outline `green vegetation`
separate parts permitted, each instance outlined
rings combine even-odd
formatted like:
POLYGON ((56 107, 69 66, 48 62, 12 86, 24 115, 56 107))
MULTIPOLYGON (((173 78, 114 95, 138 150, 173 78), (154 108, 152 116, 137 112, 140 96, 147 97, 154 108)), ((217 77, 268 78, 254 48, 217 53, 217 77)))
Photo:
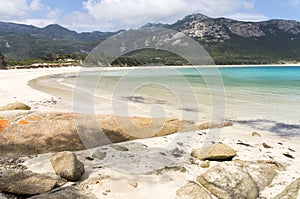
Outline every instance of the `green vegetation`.
POLYGON ((288 38, 282 38, 282 35, 276 35, 272 36, 267 36, 259 39, 249 38, 244 38, 236 36, 231 39, 226 41, 222 43, 216 43, 208 44, 202 43, 205 48, 209 53, 214 60, 216 64, 226 65, 229 64, 268 64, 277 63, 300 62, 300 35, 295 37, 296 38, 292 40, 288 38))
POLYGON ((112 65, 123 66, 131 66, 154 65, 189 65, 189 64, 186 60, 179 56, 174 53, 158 49, 143 49, 141 50, 133 51, 129 53, 124 55, 112 62, 112 65))
POLYGON ((7 65, 7 61, 6 63, 4 56, 0 53, 0 69, 5 69, 7 65))

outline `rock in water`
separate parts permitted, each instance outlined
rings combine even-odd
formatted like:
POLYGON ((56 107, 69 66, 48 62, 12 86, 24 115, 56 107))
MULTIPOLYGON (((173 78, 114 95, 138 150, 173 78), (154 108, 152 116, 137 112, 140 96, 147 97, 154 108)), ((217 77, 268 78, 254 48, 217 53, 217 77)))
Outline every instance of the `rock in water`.
POLYGON ((197 184, 194 182, 189 182, 178 190, 177 189, 176 195, 177 195, 176 199, 182 198, 187 199, 212 199, 211 194, 202 187, 197 184))
POLYGON ((197 178, 197 181, 209 191, 216 196, 221 199, 241 198, 248 199, 255 199, 259 196, 259 192, 267 186, 271 184, 272 181, 277 174, 276 170, 276 165, 271 163, 254 162, 244 161, 233 161, 231 162, 227 162, 221 163, 212 168, 197 178))
POLYGON ((6 105, 2 107, 0 107, 0 111, 4 111, 15 110, 30 110, 31 108, 31 107, 23 103, 19 102, 13 102, 15 103, 11 103, 6 105))
POLYGON ((0 176, 0 190, 6 192, 13 193, 11 194, 30 195, 34 195, 41 194, 47 192, 51 190, 56 186, 57 182, 57 180, 51 178, 51 177, 40 174, 37 174, 30 171, 10 171, 0 176))
POLYGON ((219 143, 218 143, 212 146, 205 147, 201 149, 194 149, 192 153, 191 152, 191 156, 200 160, 214 160, 218 161, 227 160, 231 160, 233 157, 237 155, 236 151, 230 147, 226 145, 219 143))
POLYGON ((272 199, 295 199, 299 197, 300 195, 299 193, 300 189, 300 178, 297 179, 285 188, 282 193, 281 193, 272 199))
POLYGON ((84 164, 80 161, 77 158, 76 154, 72 153, 74 152, 64 151, 66 152, 61 152, 51 155, 51 159, 50 160, 53 168, 56 174, 65 179, 69 181, 76 181, 80 179, 84 172, 84 164))

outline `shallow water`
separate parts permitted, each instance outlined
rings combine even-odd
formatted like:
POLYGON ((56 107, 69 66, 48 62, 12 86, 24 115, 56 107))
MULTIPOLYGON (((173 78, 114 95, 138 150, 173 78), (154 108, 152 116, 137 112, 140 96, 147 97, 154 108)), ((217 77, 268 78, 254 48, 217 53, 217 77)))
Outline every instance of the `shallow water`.
MULTIPOLYGON (((262 130, 271 128, 268 124, 285 128, 287 134, 299 133, 300 117, 300 67, 265 67, 201 68, 189 67, 191 68, 158 68, 126 70, 115 70, 91 72, 83 72, 76 76, 69 76, 49 78, 62 84, 67 85, 95 96, 93 105, 87 104, 81 107, 92 106, 95 112, 107 111, 109 108, 112 113, 120 115, 137 115, 137 114, 161 117, 163 116, 174 117, 181 117, 182 119, 207 120, 212 120, 213 118, 224 119, 230 119, 242 123, 261 125, 262 130)), ((82 101, 78 104, 85 103, 82 101)))

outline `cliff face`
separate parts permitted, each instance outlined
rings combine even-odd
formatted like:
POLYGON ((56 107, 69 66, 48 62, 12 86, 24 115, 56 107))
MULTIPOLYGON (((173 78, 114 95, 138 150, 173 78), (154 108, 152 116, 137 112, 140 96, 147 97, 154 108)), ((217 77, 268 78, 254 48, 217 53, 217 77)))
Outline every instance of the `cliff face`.
POLYGON ((174 24, 164 27, 169 27, 183 32, 192 37, 208 43, 211 42, 223 42, 226 40, 232 39, 233 36, 238 36, 244 38, 256 38, 258 39, 269 35, 284 34, 287 36, 292 37, 296 35, 299 36, 300 34, 300 23, 296 21, 282 20, 273 20, 261 22, 244 22, 223 18, 219 18, 215 19, 199 14, 194 14, 185 17, 174 24))

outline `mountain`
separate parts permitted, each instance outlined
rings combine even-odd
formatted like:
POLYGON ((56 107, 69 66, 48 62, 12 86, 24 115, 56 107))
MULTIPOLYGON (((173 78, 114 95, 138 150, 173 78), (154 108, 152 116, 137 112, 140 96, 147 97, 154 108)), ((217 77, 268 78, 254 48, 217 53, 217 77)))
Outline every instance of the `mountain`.
POLYGON ((65 28, 59 25, 55 24, 49 25, 43 28, 39 28, 32 26, 12 23, 0 22, 0 52, 9 60, 19 60, 36 59, 40 59, 46 54, 50 52, 52 53, 59 54, 84 53, 87 54, 97 45, 103 40, 119 32, 101 32, 97 31, 89 33, 78 33, 65 28))
POLYGON ((184 32, 184 33, 198 41, 210 54, 218 64, 253 63, 273 63, 293 61, 300 61, 300 22, 289 20, 272 20, 260 22, 245 22, 223 18, 211 18, 201 14, 193 14, 187 16, 173 24, 163 26, 164 27, 184 32))
MULTIPOLYGON (((300 23, 296 21, 275 19, 267 21, 257 22, 246 22, 223 18, 213 18, 200 14, 193 14, 185 17, 172 24, 160 24, 149 23, 142 27, 160 27, 173 29, 184 33, 198 41, 211 55, 217 64, 240 64, 269 63, 292 62, 300 62, 300 23)), ((102 41, 107 38, 120 32, 99 32, 99 31, 80 33, 74 32, 56 24, 41 28, 19 24, 0 22, 0 52, 9 60, 39 59, 44 55, 50 52, 57 54, 82 53, 87 53, 102 41)), ((142 52, 143 58, 147 57, 147 53, 139 51, 135 57, 138 58, 138 54, 142 52)), ((153 51, 149 54, 153 55, 153 51)))

